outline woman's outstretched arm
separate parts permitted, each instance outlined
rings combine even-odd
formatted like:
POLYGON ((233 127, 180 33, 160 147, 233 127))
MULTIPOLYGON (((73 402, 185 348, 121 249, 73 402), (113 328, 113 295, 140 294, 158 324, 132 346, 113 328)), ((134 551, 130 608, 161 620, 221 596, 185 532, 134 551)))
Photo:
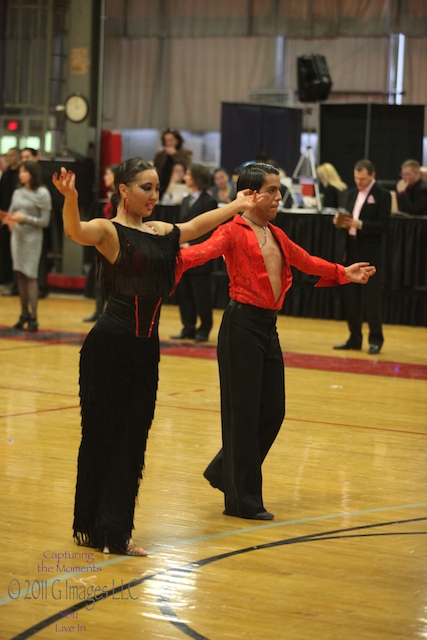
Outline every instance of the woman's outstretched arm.
POLYGON ((109 221, 104 219, 98 218, 85 222, 80 220, 78 204, 78 193, 75 183, 75 174, 70 171, 67 172, 62 166, 60 174, 54 173, 52 179, 53 184, 64 197, 64 205, 62 210, 64 231, 67 236, 74 241, 79 244, 90 246, 95 246, 105 255, 110 258, 107 248, 114 239, 114 229, 109 221))
POLYGON ((230 203, 221 207, 197 216, 188 222, 177 224, 180 229, 180 242, 181 244, 197 238, 207 233, 228 220, 236 214, 244 210, 249 211, 261 203, 266 194, 260 194, 254 191, 247 189, 238 193, 236 199, 230 203))

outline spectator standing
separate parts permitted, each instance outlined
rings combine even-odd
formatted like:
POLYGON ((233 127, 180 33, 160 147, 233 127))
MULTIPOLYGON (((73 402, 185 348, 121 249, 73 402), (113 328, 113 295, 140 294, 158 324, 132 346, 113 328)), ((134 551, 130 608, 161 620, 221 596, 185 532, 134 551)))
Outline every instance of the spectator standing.
MULTIPOLYGON (((212 261, 191 270, 184 275, 177 288, 177 294, 182 325, 181 333, 170 337, 174 339, 193 339, 197 342, 203 342, 208 341, 213 322, 211 282, 212 261), (201 323, 196 327, 198 317, 201 323)), ((190 194, 183 200, 180 211, 180 221, 184 222, 189 221, 205 212, 217 208, 217 202, 213 196, 208 193, 211 178, 209 170, 205 166, 198 164, 192 164, 185 174, 185 181, 190 194)), ((198 244, 209 237, 208 234, 181 246, 188 246, 192 244, 198 244)))
MULTIPOLYGON (((18 169, 20 161, 19 150, 16 148, 10 148, 6 154, 6 162, 7 168, 4 170, 0 179, 0 211, 8 211, 11 201, 13 193, 19 184, 18 169)), ((13 280, 13 274, 11 250, 10 231, 8 226, 4 224, 0 228, 0 284, 8 285, 8 288, 1 294, 9 296, 17 295, 17 287, 13 280)))
POLYGON ((382 327, 382 283, 383 253, 383 239, 388 227, 391 211, 391 194, 375 181, 375 167, 369 159, 363 159, 356 163, 354 170, 354 180, 357 187, 349 191, 347 199, 347 211, 352 213, 346 216, 338 215, 334 216, 334 224, 341 227, 346 235, 345 252, 345 265, 360 261, 368 262, 376 266, 377 272, 369 281, 366 287, 361 288, 351 284, 344 288, 345 312, 350 334, 346 342, 332 348, 339 350, 362 350, 362 325, 365 317, 369 326, 369 343, 368 354, 378 355, 384 342, 382 327))
POLYGON ((34 332, 38 330, 37 308, 38 304, 38 273, 43 241, 43 228, 48 227, 52 205, 49 190, 42 184, 43 180, 39 163, 31 161, 23 161, 19 166, 19 180, 22 186, 14 191, 9 209, 9 214, 6 219, 6 223, 11 230, 11 247, 13 263, 13 269, 17 276, 17 283, 21 306, 21 313, 18 322, 14 325, 14 329, 23 330, 27 324, 29 331, 34 332))
MULTIPOLYGON (((43 240, 42 249, 39 266, 38 282, 39 284, 39 299, 44 298, 48 295, 47 277, 48 271, 48 252, 51 247, 51 241, 50 226, 43 229, 43 240)), ((39 162, 41 158, 40 151, 30 147, 26 147, 20 151, 21 162, 26 160, 35 162, 39 162)), ((51 194, 52 199, 52 190, 55 191, 50 181, 46 185, 51 194)), ((43 180, 45 184, 47 176, 43 175, 43 169, 41 165, 43 180)), ((50 223, 52 220, 52 214, 50 217, 50 223)))
POLYGON ((398 211, 413 215, 427 215, 427 184, 421 178, 421 168, 419 163, 415 160, 409 159, 404 162, 401 166, 401 177, 396 186, 398 211))
POLYGON ((187 169, 190 166, 192 158, 192 153, 190 150, 183 148, 184 140, 180 132, 171 128, 169 128, 162 132, 161 139, 163 149, 156 154, 153 163, 158 173, 160 181, 160 199, 162 197, 169 184, 171 176, 173 165, 178 162, 182 162, 187 169))

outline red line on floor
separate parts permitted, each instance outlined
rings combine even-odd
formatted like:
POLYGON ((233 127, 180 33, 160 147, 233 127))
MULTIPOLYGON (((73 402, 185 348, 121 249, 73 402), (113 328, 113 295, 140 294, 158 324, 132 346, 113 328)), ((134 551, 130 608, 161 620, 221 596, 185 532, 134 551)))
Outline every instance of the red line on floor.
MULTIPOLYGON (((288 352, 284 352, 285 363, 287 367, 300 368, 323 371, 333 371, 338 372, 401 378, 402 379, 427 380, 427 365, 406 363, 383 360, 381 355, 379 359, 366 356, 366 360, 347 357, 328 356, 288 352)), ((43 342, 49 344, 60 344, 81 345, 87 335, 83 333, 64 332, 51 330, 42 330, 35 333, 17 331, 8 327, 0 326, 0 337, 20 341, 30 341, 43 342)), ((212 344, 201 345, 173 342, 165 342, 161 341, 161 353, 169 355, 207 359, 216 359, 216 345, 212 344)))
MULTIPOLYGON (((384 427, 377 427, 373 426, 344 423, 337 423, 326 420, 314 420, 309 418, 305 419, 299 418, 294 418, 288 415, 287 414, 283 423, 282 429, 286 429, 286 424, 289 422, 307 423, 324 426, 327 426, 351 429, 363 429, 373 431, 381 431, 399 434, 427 436, 427 432, 410 431, 402 429, 396 429, 384 427)), ((174 411, 179 410, 186 411, 190 410, 189 405, 175 405, 165 402, 157 401, 157 407, 168 408, 174 411)), ((197 406, 190 409, 195 412, 215 413, 220 414, 220 408, 208 408, 197 406)))
MULTIPOLYGON (((427 365, 404 363, 372 359, 368 355, 366 360, 353 358, 284 352, 284 359, 286 367, 311 369, 322 371, 333 371, 343 373, 350 373, 423 380, 427 380, 427 365)), ((209 345, 201 346, 171 343, 162 343, 162 354, 211 359, 216 359, 216 345, 209 345)))
POLYGON ((7 418, 22 416, 29 415, 35 415, 48 412, 53 412, 80 408, 79 405, 74 405, 72 406, 62 407, 58 407, 33 411, 15 413, 0 415, 0 419, 7 418))
POLYGON ((385 427, 378 427, 366 425, 361 425, 342 423, 338 423, 327 421, 321 421, 309 419, 303 419, 293 418, 286 416, 285 420, 297 422, 317 424, 322 426, 339 427, 362 429, 379 431, 395 433, 400 433, 414 435, 427 436, 427 432, 410 431, 402 429, 396 429, 385 427))
POLYGON ((14 391, 18 392, 44 394, 52 396, 53 395, 57 395, 63 397, 70 397, 75 398, 78 394, 78 392, 74 393, 54 392, 56 391, 36 389, 34 388, 29 389, 22 387, 12 387, 0 385, 0 390, 14 391))
POLYGON ((284 353, 285 361, 285 365, 297 368, 302 368, 360 374, 427 380, 427 365, 397 362, 372 359, 368 356, 369 359, 365 360, 353 358, 291 353, 284 353))

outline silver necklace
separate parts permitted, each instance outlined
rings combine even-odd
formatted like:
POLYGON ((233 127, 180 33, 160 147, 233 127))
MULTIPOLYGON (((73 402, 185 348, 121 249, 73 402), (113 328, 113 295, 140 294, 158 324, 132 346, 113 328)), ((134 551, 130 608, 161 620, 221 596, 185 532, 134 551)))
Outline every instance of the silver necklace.
POLYGON ((253 220, 245 214, 243 212, 243 217, 250 221, 253 224, 263 229, 264 235, 264 240, 265 241, 258 245, 261 251, 266 244, 267 242, 267 231, 268 225, 263 225, 253 220))

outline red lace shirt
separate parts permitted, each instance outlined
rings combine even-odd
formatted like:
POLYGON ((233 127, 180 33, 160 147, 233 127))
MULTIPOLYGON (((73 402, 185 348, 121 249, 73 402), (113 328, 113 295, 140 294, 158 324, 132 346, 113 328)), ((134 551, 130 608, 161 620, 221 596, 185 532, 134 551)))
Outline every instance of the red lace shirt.
POLYGON ((291 241, 282 229, 274 225, 268 225, 282 251, 282 292, 276 303, 269 277, 264 262, 263 255, 254 232, 241 215, 236 215, 231 221, 220 226, 209 239, 202 243, 181 250, 181 264, 177 264, 177 283, 185 270, 195 267, 220 256, 224 258, 230 282, 229 287, 230 297, 241 303, 268 309, 282 309, 286 293, 292 283, 291 265, 308 274, 322 277, 315 286, 331 286, 348 283, 343 266, 325 260, 311 255, 298 245, 291 241))

